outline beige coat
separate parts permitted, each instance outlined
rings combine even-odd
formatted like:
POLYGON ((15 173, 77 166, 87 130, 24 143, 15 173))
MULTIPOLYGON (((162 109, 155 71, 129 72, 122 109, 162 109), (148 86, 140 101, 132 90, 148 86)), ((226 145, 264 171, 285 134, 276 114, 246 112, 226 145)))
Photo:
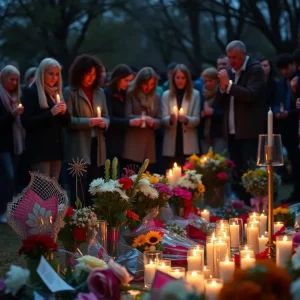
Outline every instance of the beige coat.
POLYGON ((106 158, 106 148, 104 132, 109 127, 109 118, 106 103, 105 95, 102 89, 94 90, 93 97, 93 108, 85 93, 79 88, 66 87, 64 91, 64 98, 66 102, 68 110, 71 116, 71 124, 66 131, 66 152, 65 159, 68 163, 73 159, 83 159, 87 164, 91 164, 90 155, 91 157, 91 144, 93 129, 98 140, 97 166, 104 165, 106 158), (97 117, 97 108, 99 105, 101 109, 101 115, 106 125, 106 129, 100 129, 99 127, 89 128, 89 122, 90 118, 97 117))
MULTIPOLYGON (((188 120, 188 125, 182 125, 183 135, 183 147, 184 155, 190 155, 199 153, 199 145, 198 140, 197 127, 200 122, 200 96, 198 91, 194 89, 193 92, 192 99, 188 100, 184 95, 182 102, 182 106, 184 113, 188 120)), ((176 98, 170 99, 169 96, 169 89, 163 93, 162 98, 162 122, 165 127, 165 131, 163 145, 163 156, 174 157, 175 153, 177 128, 177 123, 170 125, 170 115, 172 114, 174 106, 177 106, 176 98)))
MULTIPOLYGON (((156 162, 155 147, 155 130, 161 126, 161 110, 160 99, 159 95, 156 95, 153 105, 152 111, 150 115, 154 120, 154 128, 145 127, 145 128, 129 127, 126 134, 124 151, 123 157, 136 162, 141 163, 148 158, 152 164, 156 162)), ((132 96, 126 99, 125 106, 125 116, 131 119, 136 118, 140 118, 142 113, 142 109, 140 101, 136 97, 132 96)))

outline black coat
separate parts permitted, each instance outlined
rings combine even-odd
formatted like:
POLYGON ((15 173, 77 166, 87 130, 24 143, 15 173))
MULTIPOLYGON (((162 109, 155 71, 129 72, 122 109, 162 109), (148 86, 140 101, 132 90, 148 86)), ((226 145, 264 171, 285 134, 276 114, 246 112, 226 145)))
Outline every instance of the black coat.
POLYGON ((22 123, 26 131, 25 145, 30 163, 36 163, 46 161, 63 160, 63 127, 68 125, 71 119, 68 111, 63 115, 59 114, 54 117, 51 112, 51 108, 55 105, 47 94, 47 100, 49 108, 44 109, 40 108, 38 94, 36 85, 35 84, 29 88, 24 89, 21 99, 21 101, 24 107, 24 112, 21 118, 22 123))
MULTIPOLYGON (((232 95, 234 98, 234 111, 236 139, 257 139, 259 134, 263 133, 264 117, 263 119, 266 87, 263 71, 259 62, 249 57, 245 71, 242 71, 237 84, 233 83, 229 92, 230 93, 222 93, 219 89, 216 96, 216 101, 220 107, 224 109, 224 117, 225 137, 228 137, 228 125, 230 101, 232 95)), ((234 82, 235 75, 230 69, 229 74, 229 78, 234 82)))
POLYGON ((13 124, 15 121, 15 119, 11 112, 7 112, 7 111, 4 106, 1 99, 0 100, 0 152, 13 152, 13 124))
POLYGON ((123 154, 125 139, 126 132, 129 125, 129 118, 125 118, 125 110, 126 92, 122 93, 123 99, 124 101, 122 102, 117 95, 114 94, 110 87, 104 89, 106 99, 107 107, 109 115, 110 121, 110 125, 106 133, 106 138, 107 154, 108 158, 116 157, 121 158, 123 154))

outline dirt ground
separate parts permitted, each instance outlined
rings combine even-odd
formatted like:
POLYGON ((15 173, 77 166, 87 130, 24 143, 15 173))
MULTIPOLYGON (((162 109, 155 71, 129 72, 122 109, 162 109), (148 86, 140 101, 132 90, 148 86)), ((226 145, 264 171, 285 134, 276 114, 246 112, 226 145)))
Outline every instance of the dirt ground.
MULTIPOLYGON (((0 224, 0 278, 3 278, 8 270, 10 265, 14 264, 26 267, 26 264, 24 258, 18 255, 18 251, 21 246, 21 241, 9 225, 5 224, 0 224)), ((288 197, 292 189, 291 185, 282 185, 279 192, 278 198, 275 205, 279 205, 281 200, 288 197)))

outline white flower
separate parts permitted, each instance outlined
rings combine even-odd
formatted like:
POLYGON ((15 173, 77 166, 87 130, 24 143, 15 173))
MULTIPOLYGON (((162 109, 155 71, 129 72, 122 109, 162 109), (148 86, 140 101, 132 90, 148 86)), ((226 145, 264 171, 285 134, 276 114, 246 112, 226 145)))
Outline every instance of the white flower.
POLYGON ((30 273, 29 270, 21 268, 21 267, 13 265, 10 265, 10 270, 6 273, 7 277, 5 281, 6 287, 5 293, 7 294, 11 293, 13 296, 17 296, 16 295, 22 286, 26 284, 29 278, 30 273))
POLYGON ((296 250, 296 251, 292 257, 292 264, 294 269, 296 270, 300 269, 300 246, 298 246, 296 250))
POLYGON ((81 262, 75 265, 74 273, 74 277, 77 279, 79 279, 81 275, 82 272, 89 273, 92 269, 88 264, 81 262))
POLYGON ((154 199, 158 198, 159 195, 157 190, 155 189, 151 186, 147 184, 141 183, 143 184, 139 184, 139 191, 145 195, 146 196, 152 199, 154 199))
POLYGON ((33 207, 33 212, 28 214, 28 219, 25 223, 31 227, 32 227, 29 231, 30 234, 38 234, 45 233, 49 232, 50 228, 50 226, 52 223, 52 211, 50 210, 46 211, 45 207, 41 207, 38 203, 35 203, 33 207))
POLYGON ((105 183, 104 179, 100 178, 93 180, 90 184, 89 191, 91 195, 95 195, 100 190, 101 186, 105 183))
POLYGON ((293 300, 300 300, 300 278, 297 279, 293 282, 292 283, 290 287, 290 293, 292 294, 293 298, 293 300))

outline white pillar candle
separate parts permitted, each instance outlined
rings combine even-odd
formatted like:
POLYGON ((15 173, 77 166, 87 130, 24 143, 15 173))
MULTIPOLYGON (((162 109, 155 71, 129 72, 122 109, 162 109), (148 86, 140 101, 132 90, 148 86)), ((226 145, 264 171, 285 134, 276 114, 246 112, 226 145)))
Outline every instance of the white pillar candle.
POLYGON ((174 268, 170 268, 169 273, 169 275, 177 279, 182 278, 186 277, 185 276, 185 269, 181 267, 172 267, 174 268))
POLYGON ((277 236, 276 239, 276 265, 282 267, 287 267, 287 264, 290 259, 291 259, 292 253, 292 237, 290 236, 285 236, 287 235, 283 236, 277 236))
POLYGON ((101 118, 101 109, 99 105, 97 108, 97 117, 100 118, 101 118))
POLYGON ((263 235, 260 237, 259 238, 259 253, 263 252, 267 247, 266 245, 268 241, 268 238, 263 235))
POLYGON ((201 270, 202 270, 204 263, 204 249, 201 249, 198 245, 197 247, 199 248, 194 247, 190 249, 189 248, 187 260, 188 267, 188 271, 201 270))
POLYGON ((214 235, 212 236, 208 236, 206 239, 206 256, 207 266, 211 269, 211 273, 214 274, 214 243, 215 237, 214 235))
POLYGON ((203 265, 203 270, 204 278, 206 279, 210 278, 212 274, 211 267, 207 265, 205 265, 204 267, 203 265))
POLYGON ((179 113, 180 116, 184 116, 184 112, 183 108, 180 108, 179 113))
POLYGON ((263 213, 259 216, 260 228, 260 233, 258 234, 263 235, 267 229, 267 216, 263 213))
POLYGON ((268 112, 268 146, 273 146, 273 114, 271 108, 270 108, 268 112))
POLYGON ((152 283, 155 275, 156 269, 156 264, 154 262, 150 261, 150 263, 145 265, 144 268, 144 281, 147 286, 150 286, 152 283))
POLYGON ((240 226, 234 222, 230 225, 230 235, 231 247, 236 248, 238 248, 240 244, 240 226))
POLYGON ((170 185, 172 186, 174 182, 174 178, 173 171, 172 169, 169 169, 167 173, 167 176, 166 176, 170 185))
POLYGON ((251 268, 255 265, 256 261, 255 257, 251 257, 251 255, 250 254, 246 254, 246 256, 244 257, 241 256, 240 259, 240 263, 241 269, 247 269, 251 268))
POLYGON ((230 251, 228 254, 228 246, 227 241, 223 238, 217 238, 214 242, 214 276, 219 277, 219 263, 220 261, 224 261, 226 258, 226 256, 230 255, 230 251))
POLYGON ((240 246, 240 251, 239 249, 240 257, 245 256, 248 254, 251 254, 249 255, 254 256, 254 253, 253 248, 247 245, 243 245, 245 246, 240 246))
POLYGON ((209 223, 210 221, 210 211, 206 209, 205 208, 202 212, 201 210, 201 218, 202 218, 207 222, 209 223))
POLYGON ((171 269, 171 261, 169 260, 162 260, 161 262, 157 264, 157 270, 158 270, 164 273, 168 274, 170 269, 171 269))
POLYGON ((234 261, 230 261, 227 256, 225 261, 220 261, 219 265, 219 269, 220 277, 223 281, 223 282, 227 282, 231 280, 233 276, 234 270, 234 261))
POLYGON ((212 278, 205 281, 205 295, 207 300, 217 300, 221 289, 222 289, 223 285, 223 281, 217 278, 212 278))
POLYGON ((282 230, 280 229, 284 226, 283 222, 277 222, 275 223, 274 221, 274 234, 280 230, 282 230))
POLYGON ((60 103, 60 95, 58 93, 56 96, 56 102, 59 103, 60 103))
POLYGON ((257 254, 259 250, 258 243, 259 231, 259 227, 252 223, 252 224, 248 226, 247 231, 247 244, 254 248, 253 249, 253 250, 255 254, 257 254))
POLYGON ((173 115, 174 113, 177 118, 178 116, 178 108, 175 104, 175 106, 173 106, 173 115))
POLYGON ((200 294, 204 293, 204 276, 203 272, 194 270, 196 271, 188 271, 186 274, 186 282, 193 286, 196 290, 198 294, 200 294))
POLYGON ((173 166, 173 170, 172 168, 174 179, 175 181, 179 179, 180 178, 182 174, 182 170, 180 166, 178 166, 176 162, 175 162, 173 166))

